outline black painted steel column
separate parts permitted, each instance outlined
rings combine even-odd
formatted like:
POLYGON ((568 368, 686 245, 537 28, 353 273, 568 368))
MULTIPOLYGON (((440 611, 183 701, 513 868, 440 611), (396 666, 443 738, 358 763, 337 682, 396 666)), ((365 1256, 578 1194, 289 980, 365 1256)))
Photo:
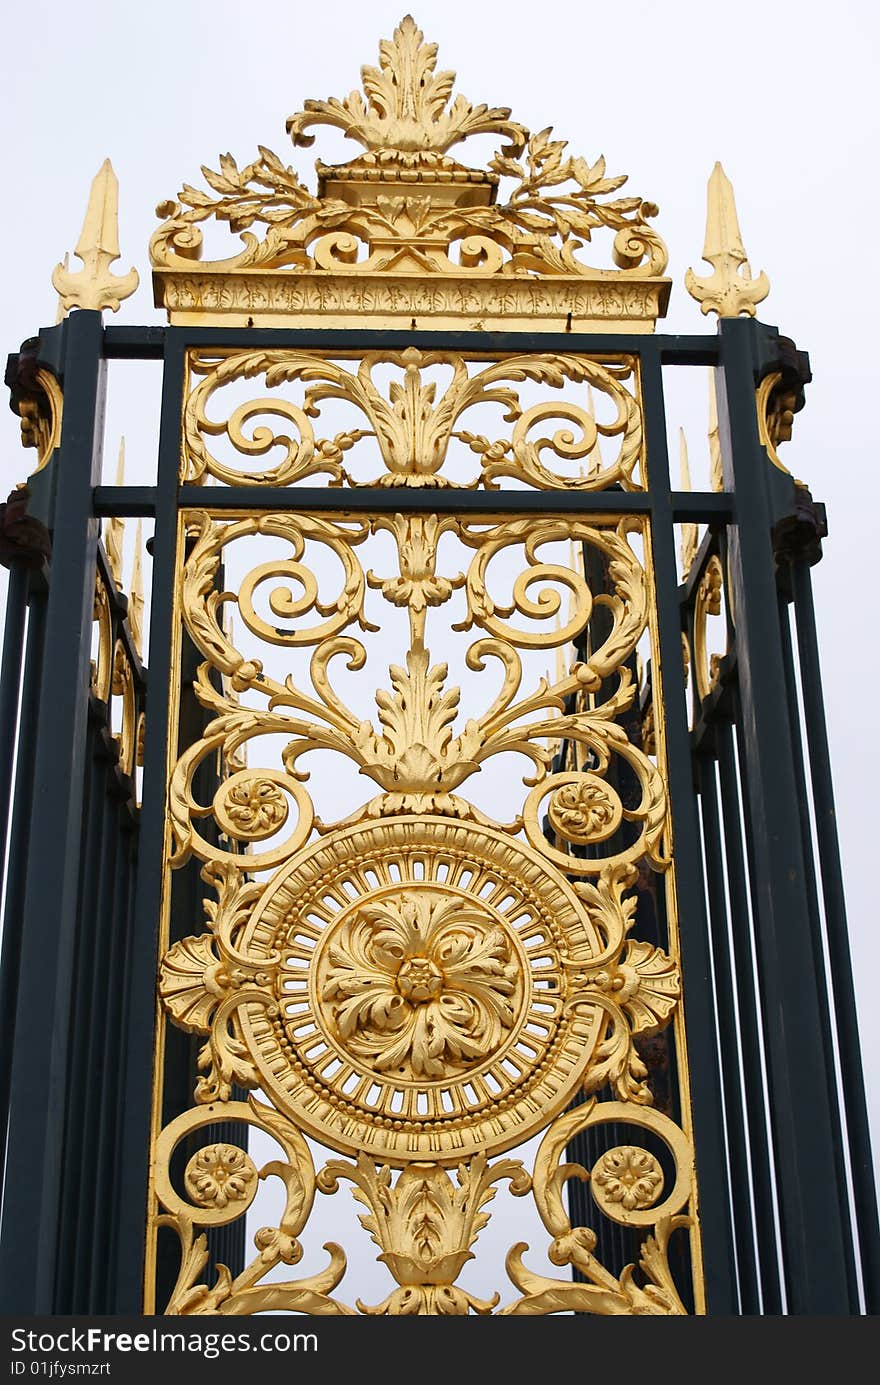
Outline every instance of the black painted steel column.
POLYGON ((144 764, 138 874, 139 883, 130 954, 121 1061, 125 1066, 126 1101, 120 1147, 118 1201, 115 1211, 114 1243, 110 1252, 112 1300, 106 1311, 135 1315, 143 1311, 143 1280, 146 1228, 159 932, 165 864, 167 767, 172 705, 169 686, 176 667, 174 656, 174 581, 176 554, 178 478, 185 357, 182 331, 166 330, 160 430, 153 563, 144 764))
POLYGON ((22 942, 11 1087, 11 1110, 6 1169, 7 1190, 0 1230, 0 1300, 11 1315, 53 1312, 64 1125, 67 1094, 69 1022, 72 988, 84 777, 87 771, 87 721, 90 651, 98 526, 92 512, 92 489, 100 477, 105 375, 100 312, 76 311, 65 323, 64 391, 65 405, 62 445, 52 464, 58 467, 52 569, 61 578, 51 582, 46 617, 46 651, 39 694, 33 797, 22 920, 22 942))
POLYGON ((824 903, 826 932, 840 1060, 846 1096, 845 1114, 851 1165, 866 1313, 880 1314, 880 1232, 869 1123, 866 1103, 833 788, 809 562, 802 558, 791 565, 802 695, 824 903))
MULTIPOLYGON (((22 903, 25 879, 24 855, 30 823, 34 762, 34 741, 37 701, 43 657, 46 591, 42 580, 39 591, 31 592, 21 689, 21 712, 18 728, 18 746, 15 780, 8 807, 15 806, 9 831, 7 864, 3 882, 5 907, 0 968, 0 1167, 4 1165, 8 1121, 22 932, 22 903)), ((19 683, 16 669, 15 686, 17 700, 19 683)), ((4 834, 3 847, 7 845, 4 834)))
POLYGON ((715 763, 711 753, 697 755, 696 766, 702 818, 707 887, 712 933, 712 957, 722 1070, 728 1153, 737 1255, 737 1266, 741 1313, 751 1315, 761 1312, 750 1193, 749 1144, 741 1077, 735 984, 732 970, 728 914, 725 894, 721 831, 715 763))
POLYGON ((849 1269, 835 1186, 845 1173, 835 1162, 834 1113, 829 1104, 829 1054, 810 936, 810 909, 796 778, 790 752, 792 736, 777 613, 777 597, 771 530, 780 515, 771 494, 771 464, 758 438, 756 396, 759 323, 725 319, 719 324, 722 366, 715 373, 726 488, 736 492, 738 524, 730 529, 729 568, 733 591, 742 712, 741 736, 748 767, 747 791, 752 861, 753 908, 766 1024, 770 1112, 779 1177, 777 1186, 789 1311, 796 1314, 847 1314, 859 1311, 848 1290, 849 1269))
POLYGON ((642 387, 647 445, 647 465, 652 507, 651 541, 656 591, 667 765, 686 1024, 686 1036, 708 1313, 735 1314, 738 1308, 732 1226, 722 1111, 722 1080, 718 1060, 699 829, 692 772, 681 644, 681 625, 666 437, 666 421, 659 351, 646 346, 642 356, 642 387))

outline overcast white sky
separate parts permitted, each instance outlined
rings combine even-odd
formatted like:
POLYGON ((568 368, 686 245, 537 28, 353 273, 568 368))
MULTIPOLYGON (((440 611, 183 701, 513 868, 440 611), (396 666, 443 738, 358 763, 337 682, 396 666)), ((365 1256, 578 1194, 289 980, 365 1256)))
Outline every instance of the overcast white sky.
MULTIPOLYGON (((879 393, 875 359, 878 201, 878 22, 876 5, 858 0, 759 0, 714 7, 688 0, 617 5, 558 0, 551 5, 422 0, 412 11, 469 99, 513 107, 514 117, 536 131, 550 123, 576 154, 607 157, 609 172, 629 172, 630 190, 661 204, 657 225, 669 245, 673 293, 665 331, 714 331, 681 285, 688 264, 701 271, 706 178, 719 158, 735 186, 743 236, 754 271, 767 270, 773 289, 759 313, 810 352, 815 379, 784 459, 827 505, 831 533, 815 578, 855 971, 876 1144, 880 1145, 880 1006, 873 991, 877 970, 877 714, 873 704, 880 675, 874 588, 878 542, 875 429, 869 421, 879 393)), ((2 353, 56 318, 50 270, 77 241, 90 180, 108 154, 120 180, 121 273, 136 264, 142 285, 112 321, 143 324, 162 320, 151 303, 147 248, 156 206, 228 149, 243 163, 264 143, 308 174, 313 151, 291 151, 283 123, 306 97, 345 96, 407 7, 405 2, 258 5, 240 0, 154 0, 148 5, 33 0, 5 8, 0 83, 7 172, 6 214, 0 227, 2 353)), ((31 458, 18 448, 16 419, 0 413, 0 486, 5 494, 28 471, 31 458)), ((129 452, 148 459, 153 437, 128 434, 129 452)))

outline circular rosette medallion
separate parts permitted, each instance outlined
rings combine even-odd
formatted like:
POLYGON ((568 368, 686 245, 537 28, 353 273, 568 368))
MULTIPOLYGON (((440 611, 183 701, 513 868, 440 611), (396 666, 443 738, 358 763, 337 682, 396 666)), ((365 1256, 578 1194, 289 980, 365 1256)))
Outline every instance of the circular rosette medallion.
POLYGON ((404 1163, 417 1158, 451 1163, 478 1150, 493 1154, 518 1144, 548 1123, 573 1097, 601 1033, 601 1012, 581 996, 576 1006, 567 1006, 565 962, 597 956, 600 944, 569 885, 536 850, 497 831, 443 818, 402 817, 340 830, 314 844, 277 872, 247 928, 246 949, 251 956, 281 955, 276 984, 278 1015, 269 1019, 263 1006, 246 1006, 241 1013, 243 1036, 265 1088, 279 1108, 323 1144, 352 1153, 366 1148, 377 1160, 404 1163))

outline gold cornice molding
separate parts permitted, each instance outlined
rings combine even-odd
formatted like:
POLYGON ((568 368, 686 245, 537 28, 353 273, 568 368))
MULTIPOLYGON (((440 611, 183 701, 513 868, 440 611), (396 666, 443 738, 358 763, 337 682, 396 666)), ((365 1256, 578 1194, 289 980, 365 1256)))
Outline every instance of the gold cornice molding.
POLYGON ((250 270, 225 275, 196 265, 189 271, 153 271, 157 305, 165 306, 172 325, 285 327, 296 317, 297 325, 358 327, 427 329, 526 330, 651 333, 657 317, 665 315, 670 289, 670 280, 622 281, 614 274, 588 279, 571 277, 512 279, 470 276, 361 275, 356 273, 304 273, 250 270))
POLYGON ((267 147, 242 169, 229 153, 220 157, 218 169, 202 168, 210 193, 185 185, 175 200, 164 202, 150 248, 156 302, 174 323, 244 326, 359 325, 453 328, 650 332, 667 307, 666 246, 649 222, 658 208, 638 197, 615 196, 626 176, 606 176, 605 161, 572 157, 550 127, 533 134, 510 119, 510 109, 475 105, 452 92, 454 73, 436 71, 436 51, 408 15, 380 48, 380 67, 362 69, 363 90, 341 100, 311 101, 286 123, 294 144, 311 144, 310 126, 334 126, 363 146, 363 152, 346 164, 331 166, 318 160, 315 194, 267 147), (475 134, 497 133, 506 141, 483 169, 467 167, 451 158, 447 150, 475 134), (203 223, 225 222, 243 243, 237 253, 219 260, 203 260, 203 223), (581 255, 599 230, 612 231, 612 268, 594 268, 581 255))

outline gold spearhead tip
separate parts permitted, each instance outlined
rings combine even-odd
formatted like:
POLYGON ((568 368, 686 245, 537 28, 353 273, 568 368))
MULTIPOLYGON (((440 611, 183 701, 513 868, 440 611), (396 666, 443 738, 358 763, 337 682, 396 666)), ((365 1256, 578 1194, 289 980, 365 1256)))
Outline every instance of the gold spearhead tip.
POLYGON ((85 217, 80 237, 74 253, 85 263, 89 255, 103 251, 111 262, 120 256, 118 237, 118 181, 109 159, 105 159, 92 183, 85 217))
POLYGON ((84 266, 80 272, 70 272, 67 258, 53 270, 52 283, 61 298, 61 308, 65 311, 73 307, 101 310, 107 306, 117 311, 121 301, 135 292, 139 282, 137 270, 133 268, 124 277, 109 273, 109 265, 120 257, 118 234, 118 182, 109 159, 105 159, 92 183, 82 230, 74 253, 84 266))
POLYGON ((754 317, 757 303, 766 298, 770 289, 769 280, 763 272, 755 279, 751 276, 738 222, 733 188, 720 162, 716 162, 708 183, 707 218, 703 257, 713 268, 712 277, 697 277, 691 268, 686 272, 685 282, 688 293, 700 303, 703 314, 714 311, 721 317, 735 317, 744 313, 754 317))
POLYGON ((747 257, 741 238, 732 184, 725 173, 720 162, 716 162, 708 184, 707 221, 703 257, 708 263, 714 263, 715 257, 727 253, 740 263, 746 262, 747 257))
MULTIPOLYGON (((116 515, 107 520, 104 533, 104 546, 112 576, 118 589, 122 591, 123 585, 122 569, 124 534, 124 520, 116 515)), ((121 435, 118 454, 115 483, 118 488, 124 486, 125 462, 125 438, 121 435)))
MULTIPOLYGON (((683 577, 687 577, 697 553, 699 544, 699 528, 696 523, 686 522, 681 525, 681 538, 680 553, 683 577)), ((683 491, 690 492, 692 487, 687 441, 684 427, 679 428, 679 456, 681 487, 683 491)))
POLYGON ((709 372, 708 379, 708 441, 710 465, 710 484, 713 491, 720 492, 724 490, 723 473, 723 465, 720 440, 714 372, 709 372))
POLYGON ((143 589, 142 544, 142 521, 138 519, 136 530, 129 605, 129 625, 134 645, 139 657, 143 658, 143 616, 145 603, 143 589))

